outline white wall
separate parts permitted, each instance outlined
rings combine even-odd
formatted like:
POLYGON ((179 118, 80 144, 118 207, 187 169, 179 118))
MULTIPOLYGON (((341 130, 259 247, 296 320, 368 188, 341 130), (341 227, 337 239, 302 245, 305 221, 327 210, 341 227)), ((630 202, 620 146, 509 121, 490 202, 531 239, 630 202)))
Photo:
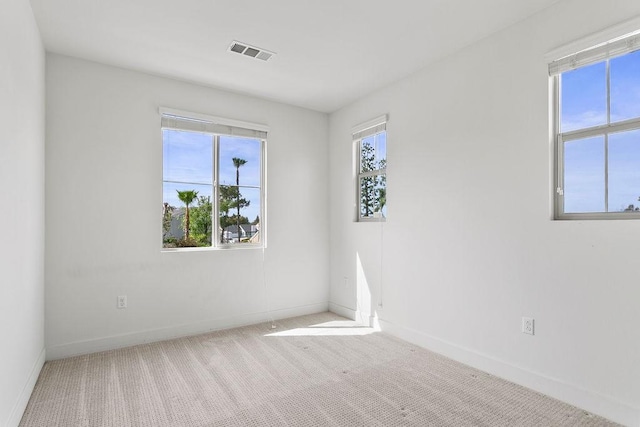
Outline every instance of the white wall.
POLYGON ((46 342, 49 359, 265 320, 268 299, 275 318, 327 310, 329 293, 328 228, 328 116, 299 108, 53 54, 47 54, 46 249, 46 342), (269 125, 267 183, 268 199, 268 247, 265 254, 268 295, 266 299, 262 277, 262 250, 250 249, 162 253, 160 249, 162 190, 162 148, 158 107, 162 106, 269 125), (116 296, 128 295, 128 309, 116 310, 116 296))
POLYGON ((0 17, 0 128, 2 132, 0 143, 0 192, 1 196, 0 221, 2 228, 0 251, 0 373, 0 426, 15 426, 19 422, 44 360, 44 119, 44 51, 29 3, 25 0, 8 0, 3 2, 0 17))
POLYGON ((330 116, 331 220, 331 306, 341 312, 360 311, 380 317, 383 329, 440 352, 628 425, 640 425, 640 342, 637 326, 640 322, 638 275, 640 221, 552 221, 548 81, 545 54, 555 48, 640 14, 640 3, 635 0, 609 2, 574 0, 561 2, 535 16, 475 44, 330 116), (354 223, 354 188, 351 127, 388 112, 388 219, 381 234, 380 224, 354 223), (532 337, 520 332, 522 315, 536 318, 536 335, 532 337), (371 293, 371 304, 358 302, 355 295, 371 293))

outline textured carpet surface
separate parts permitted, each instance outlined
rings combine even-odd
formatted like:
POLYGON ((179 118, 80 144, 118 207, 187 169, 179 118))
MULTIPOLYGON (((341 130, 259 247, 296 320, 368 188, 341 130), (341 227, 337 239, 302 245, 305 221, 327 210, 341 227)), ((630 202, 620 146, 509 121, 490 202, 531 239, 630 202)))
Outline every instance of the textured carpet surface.
POLYGON ((37 426, 176 426, 521 426, 609 426, 614 424, 587 412, 456 362, 380 332, 375 332, 329 312, 279 321, 275 330, 263 324, 48 362, 44 366, 20 425, 24 427, 37 426))

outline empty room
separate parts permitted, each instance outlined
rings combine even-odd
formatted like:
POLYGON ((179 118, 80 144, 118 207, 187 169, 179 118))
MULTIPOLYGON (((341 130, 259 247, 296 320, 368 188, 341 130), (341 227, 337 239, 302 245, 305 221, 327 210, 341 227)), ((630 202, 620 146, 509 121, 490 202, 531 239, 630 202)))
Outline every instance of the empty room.
POLYGON ((0 161, 2 243, 0 247, 0 426, 185 426, 640 426, 640 287, 637 274, 640 256, 640 8, 638 0, 325 0, 183 0, 0 0, 0 161))

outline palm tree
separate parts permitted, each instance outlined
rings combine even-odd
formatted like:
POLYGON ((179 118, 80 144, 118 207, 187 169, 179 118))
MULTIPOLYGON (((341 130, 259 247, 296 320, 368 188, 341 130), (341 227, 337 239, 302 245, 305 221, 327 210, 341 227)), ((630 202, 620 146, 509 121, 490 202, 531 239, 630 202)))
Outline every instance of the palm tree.
POLYGON ((197 198, 198 192, 194 190, 188 190, 182 191, 176 190, 178 194, 178 198, 186 205, 185 218, 184 226, 185 240, 188 240, 189 236, 190 219, 189 218, 189 205, 197 198))
POLYGON ((234 157, 232 158, 233 164, 236 169, 236 183, 238 191, 237 194, 237 214, 236 221, 238 237, 238 242, 240 242, 240 196, 241 198, 239 187, 239 168, 248 162, 246 160, 234 157))

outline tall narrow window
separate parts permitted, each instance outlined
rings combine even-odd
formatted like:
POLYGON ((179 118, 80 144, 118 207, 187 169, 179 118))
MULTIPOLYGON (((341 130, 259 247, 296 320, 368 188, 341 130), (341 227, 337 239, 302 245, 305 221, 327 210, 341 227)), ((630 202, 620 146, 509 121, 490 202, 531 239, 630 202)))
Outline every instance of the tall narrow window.
POLYGON ((357 189, 358 221, 380 221, 385 220, 387 212, 386 202, 387 198, 386 172, 387 158, 387 147, 386 116, 379 118, 354 128, 353 135, 357 159, 357 189))
POLYGON ((549 69, 554 82, 555 94, 556 176, 555 216, 559 219, 569 219, 640 218, 640 35, 636 34, 614 40, 560 59, 551 63, 549 69))
POLYGON ((162 248, 203 247, 232 247, 263 246, 265 241, 265 197, 264 180, 266 128, 258 125, 206 116, 162 109, 163 172, 162 248))

